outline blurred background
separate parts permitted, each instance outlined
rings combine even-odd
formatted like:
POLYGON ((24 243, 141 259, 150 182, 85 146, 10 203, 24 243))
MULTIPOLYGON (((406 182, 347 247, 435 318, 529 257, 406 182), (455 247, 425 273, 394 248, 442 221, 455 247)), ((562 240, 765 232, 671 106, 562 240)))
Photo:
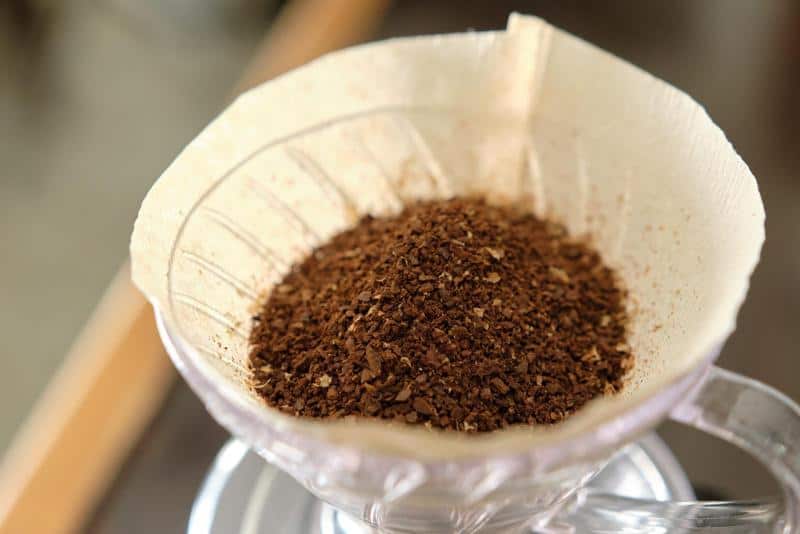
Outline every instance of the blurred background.
MULTIPOLYGON (((124 263, 133 220, 146 190, 186 143, 221 110, 274 19, 288 2, 264 0, 0 0, 0 303, 0 450, 6 448, 59 365, 116 271, 124 263)), ((767 242, 736 332, 723 351, 720 365, 769 383, 800 401, 800 209, 800 3, 796 0, 684 0, 671 2, 607 1, 493 1, 401 0, 391 5, 369 38, 502 28, 510 11, 535 14, 630 61, 687 92, 704 105, 757 176, 767 211, 767 242)), ((85 526, 88 532, 178 532, 184 530, 190 504, 213 457, 226 438, 183 383, 177 383, 85 526)), ((667 424, 658 429, 679 458, 702 497, 746 498, 776 491, 771 478, 747 456, 722 443, 677 425, 667 424)), ((286 38, 312 41, 321 28, 304 27, 286 38)))

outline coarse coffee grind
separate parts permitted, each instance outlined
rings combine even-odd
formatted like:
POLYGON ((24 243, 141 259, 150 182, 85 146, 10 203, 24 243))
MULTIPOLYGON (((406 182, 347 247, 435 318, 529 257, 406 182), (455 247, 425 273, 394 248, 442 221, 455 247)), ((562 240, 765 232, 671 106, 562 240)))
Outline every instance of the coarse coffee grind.
POLYGON ((550 424, 560 422, 596 396, 616 393, 633 362, 626 340, 625 294, 596 251, 568 236, 564 228, 511 207, 493 206, 478 198, 416 203, 392 218, 363 217, 355 227, 334 237, 293 268, 271 293, 253 323, 250 358, 254 387, 268 404, 292 415, 317 418, 370 417, 462 431, 489 431, 515 424, 550 424))

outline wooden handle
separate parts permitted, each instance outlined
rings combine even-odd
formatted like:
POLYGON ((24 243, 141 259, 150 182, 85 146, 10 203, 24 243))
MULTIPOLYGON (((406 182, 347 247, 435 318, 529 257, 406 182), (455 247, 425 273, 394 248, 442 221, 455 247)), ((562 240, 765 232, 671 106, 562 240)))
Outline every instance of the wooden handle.
POLYGON ((372 36, 383 19, 391 4, 390 0, 295 0, 287 5, 279 15, 272 29, 266 37, 234 93, 239 93, 331 51, 360 42, 372 36))
POLYGON ((164 353, 156 330, 150 306, 130 282, 128 269, 121 269, 86 326, 15 439, 3 462, 0 489, 0 533, 64 533, 77 531, 162 401, 175 373, 164 353))
MULTIPOLYGON (((0 467, 0 534, 38 533, 65 534, 77 532, 108 487, 133 446, 162 403, 175 374, 165 355, 156 331, 150 306, 130 282, 129 271, 126 266, 119 273, 10 448, 0 467)), ((295 0, 286 7, 265 39, 249 69, 236 87, 236 94, 334 49, 361 41, 378 25, 389 5, 389 0, 295 0)))

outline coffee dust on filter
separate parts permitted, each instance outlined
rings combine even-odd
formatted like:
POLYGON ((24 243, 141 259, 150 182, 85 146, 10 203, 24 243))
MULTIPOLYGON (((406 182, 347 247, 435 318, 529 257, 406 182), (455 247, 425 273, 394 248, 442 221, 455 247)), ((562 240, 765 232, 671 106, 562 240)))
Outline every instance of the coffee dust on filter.
POLYGON ((415 203, 396 216, 384 218, 363 217, 355 227, 334 237, 294 267, 271 293, 254 320, 249 361, 255 390, 270 405, 295 416, 320 418, 369 417, 469 432, 491 431, 516 424, 552 424, 563 420, 591 399, 618 391, 634 361, 626 341, 625 295, 614 274, 589 245, 569 238, 564 228, 508 206, 493 206, 478 198, 415 203))

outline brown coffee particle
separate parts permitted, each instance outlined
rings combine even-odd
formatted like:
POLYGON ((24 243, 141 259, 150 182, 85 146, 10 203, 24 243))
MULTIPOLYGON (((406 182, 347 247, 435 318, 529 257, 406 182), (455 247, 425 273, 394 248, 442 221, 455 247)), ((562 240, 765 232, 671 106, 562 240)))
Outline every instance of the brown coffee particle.
POLYGON ((497 273, 495 272, 491 272, 486 276, 485 280, 489 282, 494 284, 499 282, 501 280, 501 276, 497 273))
POLYGON ((411 383, 405 385, 403 389, 395 396, 395 401, 399 402, 403 402, 408 400, 412 394, 411 383))
POLYGON ((517 424, 550 424, 559 422, 593 398, 618 392, 634 360, 627 342, 624 297, 613 274, 590 247, 570 239, 562 227, 508 207, 493 207, 480 200, 457 199, 414 204, 393 218, 364 217, 354 228, 336 236, 292 269, 270 295, 254 322, 251 338, 250 366, 255 390, 272 406, 299 417, 371 417, 469 432, 494 430, 517 424))
POLYGON ((596 346, 592 346, 581 358, 582 361, 587 362, 594 362, 600 359, 599 351, 598 353, 596 346))
POLYGON ((436 368, 440 367, 444 362, 442 356, 437 352, 435 348, 431 347, 426 352, 422 359, 423 362, 426 366, 436 368))
POLYGON ((509 388, 503 380, 499 378, 495 377, 490 380, 490 382, 494 388, 501 394, 505 394, 509 392, 509 388))
POLYGON ((361 383, 365 383, 372 379, 375 375, 368 369, 362 369, 360 376, 361 383))
POLYGON ((370 370, 372 374, 376 376, 380 375, 381 371, 381 359, 376 350, 370 346, 366 346, 366 357, 368 364, 370 370))
POLYGON ((550 266, 549 271, 552 276, 563 283, 569 283, 570 279, 566 272, 562 269, 558 268, 559 267, 550 266))
POLYGON ((496 260, 502 260, 505 254, 503 250, 501 249, 489 247, 485 247, 485 250, 496 260))
POLYGON ((427 399, 419 397, 414 399, 412 404, 413 408, 418 412, 425 415, 432 415, 435 411, 433 407, 427 399))

